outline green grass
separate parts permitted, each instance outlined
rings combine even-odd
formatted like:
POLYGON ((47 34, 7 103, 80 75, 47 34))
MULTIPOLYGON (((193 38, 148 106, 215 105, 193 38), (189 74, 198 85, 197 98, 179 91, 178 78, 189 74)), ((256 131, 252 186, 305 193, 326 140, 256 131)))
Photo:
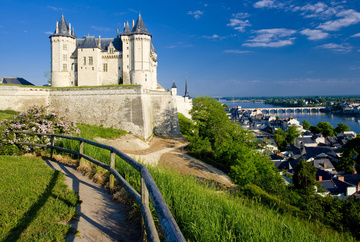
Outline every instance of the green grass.
POLYGON ((0 156, 0 241, 64 241, 66 236, 72 229, 69 225, 65 225, 75 214, 75 207, 78 202, 78 197, 74 192, 70 191, 64 183, 65 178, 63 174, 57 171, 51 169, 45 165, 43 160, 37 158, 6 156, 0 156))
POLYGON ((18 112, 10 110, 0 110, 0 121, 6 119, 12 119, 16 114, 17 116, 18 112))
MULTIPOLYGON (((349 234, 341 234, 322 224, 308 221, 279 210, 279 206, 274 206, 274 209, 270 209, 269 206, 262 205, 259 200, 267 198, 264 194, 262 198, 251 199, 245 197, 231 196, 227 195, 223 192, 218 192, 208 184, 200 183, 196 178, 188 176, 180 176, 176 172, 156 167, 148 167, 154 179, 180 228, 187 241, 350 241, 354 240, 349 234)), ((117 157, 115 167, 119 172, 136 190, 140 192, 140 175, 136 170, 132 168, 125 162, 117 157)), ((88 145, 84 145, 84 153, 96 159, 108 164, 110 159, 110 151, 104 150, 88 145)), ((73 150, 78 150, 79 142, 67 141, 63 141, 62 145, 73 150)), ((80 136, 92 136, 83 132, 80 136)))
POLYGON ((81 132, 79 136, 83 138, 89 139, 93 139, 96 137, 104 138, 108 139, 112 139, 118 137, 127 133, 127 131, 111 128, 113 127, 107 128, 100 126, 84 124, 77 124, 77 126, 80 130, 80 132, 81 132))

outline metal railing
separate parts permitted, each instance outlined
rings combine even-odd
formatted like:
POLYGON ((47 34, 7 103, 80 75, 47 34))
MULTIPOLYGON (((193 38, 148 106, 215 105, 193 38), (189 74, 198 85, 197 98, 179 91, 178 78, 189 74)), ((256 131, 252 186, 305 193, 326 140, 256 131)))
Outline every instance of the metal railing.
POLYGON ((158 217, 162 230, 167 241, 185 241, 183 236, 167 205, 158 188, 154 180, 146 167, 120 151, 113 147, 105 145, 82 138, 56 134, 36 133, 24 131, 14 131, 16 141, 16 134, 19 133, 29 135, 46 136, 50 136, 50 145, 22 142, 16 142, 16 144, 49 148, 51 151, 51 157, 52 159, 54 149, 60 151, 69 153, 80 157, 82 163, 82 158, 87 160, 109 171, 110 173, 110 189, 114 188, 114 177, 124 187, 134 200, 141 208, 141 212, 145 227, 147 238, 150 241, 160 241, 149 206, 149 196, 150 194, 151 201, 158 217), (115 155, 118 156, 130 165, 141 174, 141 195, 115 170, 115 155), (83 144, 86 143, 110 151, 110 165, 104 163, 84 154, 83 151, 83 144), (60 138, 79 141, 79 152, 55 146, 54 143, 55 137, 60 138))

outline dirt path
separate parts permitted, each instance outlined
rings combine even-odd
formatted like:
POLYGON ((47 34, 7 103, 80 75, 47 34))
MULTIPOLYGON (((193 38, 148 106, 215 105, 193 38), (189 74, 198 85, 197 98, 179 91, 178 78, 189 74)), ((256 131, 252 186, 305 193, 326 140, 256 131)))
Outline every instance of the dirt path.
POLYGON ((146 164, 152 164, 170 168, 177 171, 181 174, 186 174, 195 176, 202 179, 211 181, 225 188, 230 188, 235 186, 227 174, 202 161, 189 156, 184 148, 189 143, 182 137, 170 137, 172 138, 155 137, 148 143, 130 134, 128 134, 117 139, 110 140, 102 139, 97 139, 98 142, 113 146, 137 160, 144 162, 146 164))
POLYGON ((142 236, 140 223, 130 222, 126 219, 131 210, 131 207, 116 202, 112 200, 112 196, 104 189, 100 185, 95 183, 90 179, 72 167, 68 165, 52 161, 47 159, 46 162, 51 168, 58 170, 65 174, 66 180, 68 187, 78 193, 79 197, 82 202, 77 208, 78 219, 70 224, 80 233, 67 237, 67 241, 141 241, 142 236))

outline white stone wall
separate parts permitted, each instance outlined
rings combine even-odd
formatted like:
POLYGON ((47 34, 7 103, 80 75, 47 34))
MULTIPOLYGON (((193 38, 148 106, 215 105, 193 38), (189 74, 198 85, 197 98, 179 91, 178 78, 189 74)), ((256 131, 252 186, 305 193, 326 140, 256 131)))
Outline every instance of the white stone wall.
POLYGON ((191 98, 183 97, 178 95, 173 97, 176 99, 177 109, 178 112, 183 114, 183 115, 189 119, 191 119, 191 117, 190 113, 189 113, 192 108, 192 100, 191 98))
POLYGON ((144 90, 141 86, 98 87, 86 88, 36 88, 0 85, 0 96, 1 110, 12 110, 24 112, 33 105, 44 106, 50 105, 51 110, 60 110, 67 115, 68 119, 77 122, 104 126, 127 130, 132 132, 147 139, 151 136, 153 132, 159 135, 180 135, 178 123, 176 104, 169 92, 144 90))
POLYGON ((99 48, 81 48, 83 49, 78 49, 78 86, 96 86, 101 85, 101 80, 102 62, 99 48), (89 57, 93 57, 93 62, 91 65, 89 62, 89 57), (85 62, 84 60, 85 57, 85 62))
POLYGON ((0 85, 0 104, 1 102, 0 109, 3 110, 12 110, 20 112, 23 112, 34 105, 41 106, 48 106, 49 89, 39 88, 32 88, 17 86, 0 85))

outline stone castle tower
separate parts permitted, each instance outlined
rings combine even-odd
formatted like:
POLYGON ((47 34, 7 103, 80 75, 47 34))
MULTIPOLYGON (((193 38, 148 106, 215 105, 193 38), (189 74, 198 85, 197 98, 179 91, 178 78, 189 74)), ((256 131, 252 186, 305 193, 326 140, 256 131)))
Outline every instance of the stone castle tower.
POLYGON ((124 24, 124 29, 121 35, 118 30, 115 38, 105 38, 90 36, 86 36, 80 40, 76 38, 74 29, 71 29, 71 24, 68 25, 63 15, 56 25, 56 29, 54 34, 50 36, 51 46, 51 61, 52 87, 83 86, 95 86, 125 84, 139 84, 145 89, 151 90, 164 89, 157 83, 157 55, 151 40, 152 36, 148 32, 140 14, 137 20, 133 25, 131 30, 129 24, 124 24))

